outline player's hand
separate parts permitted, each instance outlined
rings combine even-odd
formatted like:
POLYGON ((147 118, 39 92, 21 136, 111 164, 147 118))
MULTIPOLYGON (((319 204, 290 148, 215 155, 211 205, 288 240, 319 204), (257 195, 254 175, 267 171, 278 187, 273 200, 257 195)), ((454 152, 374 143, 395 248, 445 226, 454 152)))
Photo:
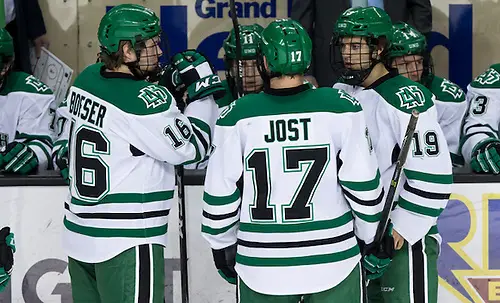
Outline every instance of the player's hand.
POLYGON ((10 227, 5 227, 0 230, 0 294, 9 282, 13 267, 14 262, 13 261, 13 254, 15 250, 14 234, 10 232, 10 227))
POLYGON ((219 77, 206 57, 200 53, 194 50, 188 50, 175 54, 171 60, 171 66, 177 70, 182 83, 186 86, 188 98, 187 103, 212 95, 217 100, 225 95, 226 91, 219 77))
POLYGON ((384 272, 388 269, 389 265, 392 260, 394 253, 394 239, 392 233, 392 224, 389 224, 386 232, 380 243, 372 243, 366 246, 365 251, 363 255, 363 265, 367 272, 367 279, 371 280, 376 279, 382 276, 384 272))
POLYGON ((69 163, 68 152, 68 143, 66 143, 57 151, 56 158, 56 164, 58 167, 60 171, 62 177, 66 183, 67 184, 69 184, 69 171, 68 167, 69 163))
POLYGON ((217 250, 212 249, 213 257, 215 264, 219 274, 223 278, 228 282, 232 284, 236 284, 237 273, 234 268, 236 262, 235 262, 237 247, 236 243, 233 245, 223 249, 217 250))
POLYGON ((38 159, 36 155, 33 150, 24 143, 16 142, 12 142, 7 145, 5 150, 2 155, 3 161, 1 168, 6 172, 15 173, 24 175, 30 173, 38 167, 38 159))
POLYGON ((394 241, 394 249, 396 250, 400 250, 404 244, 405 240, 395 229, 392 230, 392 234, 394 241))
POLYGON ((483 141, 479 143, 474 147, 471 159, 471 167, 473 171, 478 172, 498 174, 500 173, 500 140, 494 138, 490 138, 483 141))

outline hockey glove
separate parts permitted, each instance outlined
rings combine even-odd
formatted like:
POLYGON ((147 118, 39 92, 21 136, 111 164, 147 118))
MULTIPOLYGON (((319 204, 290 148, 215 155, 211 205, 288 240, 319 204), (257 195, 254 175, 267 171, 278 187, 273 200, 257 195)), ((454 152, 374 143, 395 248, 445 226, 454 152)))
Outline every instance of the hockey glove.
POLYGON ((184 96, 186 91, 186 87, 182 81, 179 74, 178 70, 173 67, 172 65, 168 65, 163 71, 160 79, 158 84, 167 88, 169 92, 173 95, 174 99, 176 100, 177 106, 182 113, 185 107, 184 96))
POLYGON ((6 147, 6 149, 3 153, 3 163, 1 168, 3 168, 4 172, 8 172, 20 174, 25 175, 35 170, 38 166, 38 159, 36 155, 33 150, 24 143, 16 142, 10 142, 6 147))
POLYGON ((237 274, 234 268, 236 262, 235 262, 237 247, 236 243, 233 245, 223 249, 217 250, 212 249, 213 257, 215 264, 219 274, 223 278, 228 282, 232 284, 236 284, 236 280, 237 274))
POLYGON ((69 183, 69 171, 68 166, 69 162, 68 155, 68 144, 66 141, 66 144, 62 145, 58 151, 57 150, 56 159, 56 164, 60 170, 61 175, 64 180, 68 185, 69 183))
POLYGON ((366 246, 364 250, 363 259, 363 265, 367 272, 367 279, 371 280, 376 279, 382 276, 384 272, 388 269, 390 263, 394 255, 394 240, 392 236, 392 224, 389 224, 386 233, 382 239, 381 243, 372 243, 366 246))
POLYGON ((471 160, 471 166, 472 170, 479 173, 483 172, 487 173, 500 174, 500 140, 493 138, 488 139, 484 140, 476 145, 473 150, 471 160))
POLYGON ((179 76, 183 84, 186 86, 188 98, 187 103, 212 95, 216 101, 225 95, 226 91, 219 77, 205 56, 194 50, 186 50, 186 51, 178 53, 172 57, 171 66, 179 72, 179 76))
POLYGON ((10 227, 5 227, 0 230, 0 294, 4 290, 8 283, 9 282, 13 267, 13 254, 15 250, 14 234, 10 232, 10 227))

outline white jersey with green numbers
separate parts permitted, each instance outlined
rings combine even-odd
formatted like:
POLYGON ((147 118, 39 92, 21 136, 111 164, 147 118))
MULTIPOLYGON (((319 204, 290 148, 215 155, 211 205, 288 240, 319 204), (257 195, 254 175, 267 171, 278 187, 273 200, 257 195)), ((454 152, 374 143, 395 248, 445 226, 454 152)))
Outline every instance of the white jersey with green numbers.
POLYGON ((467 163, 470 163, 472 154, 477 144, 486 139, 491 138, 499 139, 500 111, 500 64, 494 64, 483 73, 474 79, 467 87, 467 95, 468 109, 462 130, 461 149, 463 155, 467 163))
POLYGON ((50 128, 52 120, 50 109, 55 107, 55 99, 49 87, 33 76, 22 72, 10 72, 5 80, 5 83, 0 92, 0 152, 4 151, 7 145, 14 141, 22 142, 28 145, 35 153, 37 157, 39 165, 39 170, 51 169, 52 165, 50 154, 52 147, 52 133, 50 128))
POLYGON ((407 158, 396 194, 397 204, 390 217, 395 229, 412 245, 428 234, 440 240, 436 225, 438 217, 446 206, 451 191, 452 177, 452 166, 451 159, 445 136, 437 120, 438 113, 434 104, 434 95, 424 86, 399 75, 394 70, 387 75, 376 81, 372 87, 364 88, 353 88, 352 91, 361 104, 365 113, 381 172, 383 184, 387 189, 392 176, 409 120, 411 111, 416 108, 420 113, 419 118, 413 138, 411 149, 407 158))
POLYGON ((102 73, 103 67, 100 63, 86 68, 76 79, 67 96, 67 105, 71 119, 69 153, 70 196, 65 205, 63 245, 67 254, 77 260, 90 263, 102 262, 111 258, 131 247, 147 243, 166 245, 168 216, 174 194, 175 179, 174 165, 194 163, 204 158, 211 141, 211 132, 217 116, 217 108, 211 96, 191 103, 186 107, 184 115, 178 110, 172 96, 164 87, 136 79, 130 75, 119 73, 102 73))
MULTIPOLYGON (((437 113, 438 122, 445 136, 448 147, 450 151, 453 163, 459 165, 463 165, 463 159, 459 150, 460 132, 461 127, 464 116, 467 109, 467 104, 464 92, 455 84, 446 79, 434 76, 433 79, 428 88, 435 96, 434 101, 437 113)), ((337 83, 332 87, 344 90, 353 96, 357 96, 358 93, 365 89, 361 86, 354 86, 341 83, 337 83)))
POLYGON ((213 152, 210 157, 205 182, 202 227, 203 235, 213 249, 222 249, 237 243, 236 270, 240 278, 255 292, 273 295, 285 295, 321 292, 337 285, 347 277, 359 262, 360 256, 356 236, 369 244, 373 241, 383 205, 382 201, 383 193, 377 162, 359 102, 344 92, 330 88, 311 89, 310 85, 305 84, 289 91, 287 95, 277 95, 279 91, 247 95, 235 101, 221 115, 215 128, 213 152))
POLYGON ((452 162, 457 165, 463 165, 464 163, 463 158, 459 150, 460 132, 462 124, 467 108, 467 104, 463 90, 457 85, 444 78, 434 76, 432 81, 428 87, 431 92, 435 95, 435 103, 438 116, 438 121, 446 138, 447 144, 451 154, 452 162))

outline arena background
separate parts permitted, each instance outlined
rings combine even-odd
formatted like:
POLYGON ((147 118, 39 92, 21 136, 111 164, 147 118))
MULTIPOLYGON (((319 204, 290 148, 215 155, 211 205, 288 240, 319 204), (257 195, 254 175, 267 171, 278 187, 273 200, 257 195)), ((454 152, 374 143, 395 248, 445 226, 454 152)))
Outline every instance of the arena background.
MULTIPOLYGON (((33 303, 71 302, 71 297, 66 258, 61 248, 60 233, 62 226, 63 202, 67 191, 57 175, 19 178, 0 177, 0 225, 10 225, 15 233, 18 249, 12 283, 0 297, 0 303, 22 302, 33 303)), ((500 178, 459 174, 455 178, 454 193, 448 207, 440 218, 439 227, 444 239, 440 259, 440 302, 500 302, 500 219, 500 178)), ((500 61, 500 52, 496 50, 500 45, 500 7, 497 0, 452 1, 444 0, 432 0, 434 29, 430 41, 438 75, 447 77, 465 87, 473 77, 479 74, 491 64, 500 61)), ((132 1, 156 10, 161 19, 163 30, 169 35, 171 52, 189 48, 197 48, 207 54, 217 69, 223 69, 221 45, 232 25, 228 16, 227 0, 189 0, 163 1, 132 1)), ((51 44, 49 49, 75 70, 74 77, 89 64, 95 62, 98 49, 96 33, 99 21, 107 8, 123 2, 107 0, 40 0, 51 44)), ((187 189, 188 246, 191 302, 234 302, 234 288, 218 277, 211 259, 211 252, 200 234, 202 185, 203 175, 189 171, 186 181, 190 184, 187 189)), ((169 224, 169 246, 166 251, 166 273, 165 290, 167 302, 180 302, 180 279, 176 209, 174 207, 169 224)), ((264 26, 274 19, 288 17, 290 0, 269 0, 265 1, 239 1, 242 8, 241 24, 258 23, 264 26)))

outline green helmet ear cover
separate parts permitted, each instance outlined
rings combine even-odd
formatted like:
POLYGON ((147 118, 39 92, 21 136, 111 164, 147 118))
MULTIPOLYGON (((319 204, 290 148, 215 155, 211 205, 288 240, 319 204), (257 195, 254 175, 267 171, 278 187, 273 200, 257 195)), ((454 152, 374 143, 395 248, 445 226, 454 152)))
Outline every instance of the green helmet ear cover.
POLYGON ((289 19, 282 19, 271 22, 263 31, 259 46, 259 50, 262 56, 266 59, 268 70, 272 76, 304 74, 310 67, 312 54, 312 42, 306 30, 296 21, 289 19))
POLYGON ((101 50, 109 54, 118 53, 120 41, 130 41, 135 49, 136 43, 145 41, 159 35, 161 31, 159 19, 153 11, 140 5, 132 4, 121 4, 108 11, 101 20, 98 30, 98 39, 101 46, 101 50))
POLYGON ((407 55, 420 55, 425 51, 427 46, 425 36, 423 35, 417 30, 410 25, 403 22, 398 22, 393 25, 393 38, 390 49, 388 54, 390 58, 399 57, 407 55))

